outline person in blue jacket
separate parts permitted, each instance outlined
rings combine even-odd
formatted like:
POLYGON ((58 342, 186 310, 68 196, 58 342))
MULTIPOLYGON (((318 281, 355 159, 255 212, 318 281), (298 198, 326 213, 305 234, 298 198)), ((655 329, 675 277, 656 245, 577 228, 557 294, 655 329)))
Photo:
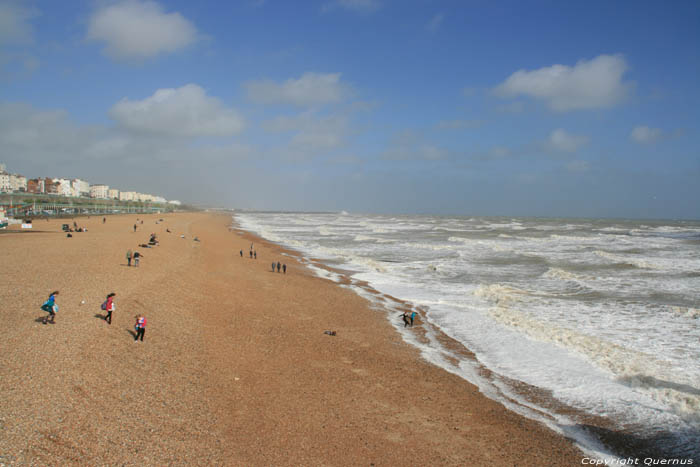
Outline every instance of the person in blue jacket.
POLYGON ((53 291, 50 295, 48 299, 40 308, 50 314, 43 319, 43 324, 47 324, 49 321, 51 324, 55 324, 55 315, 58 310, 58 306, 55 302, 56 295, 58 295, 60 291, 53 291))

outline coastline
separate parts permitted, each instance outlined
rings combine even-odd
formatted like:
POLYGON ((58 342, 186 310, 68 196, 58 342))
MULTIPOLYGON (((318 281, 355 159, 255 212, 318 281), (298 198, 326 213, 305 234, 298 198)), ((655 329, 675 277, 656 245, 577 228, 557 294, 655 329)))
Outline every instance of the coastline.
POLYGON ((0 386, 9 405, 0 414, 3 426, 2 454, 21 462, 112 463, 276 464, 475 465, 529 463, 559 465, 579 465, 583 454, 567 439, 487 398, 468 382, 423 360, 417 349, 404 342, 384 316, 351 290, 320 278, 294 259, 295 254, 245 231, 229 230, 230 214, 187 214, 140 216, 162 241, 159 247, 146 251, 139 271, 119 265, 128 247, 134 248, 134 235, 145 241, 147 232, 129 232, 134 216, 109 216, 105 231, 96 217, 88 221, 90 231, 66 240, 58 220, 47 223, 48 233, 5 235, 0 240, 9 246, 6 278, 0 292, 3 304, 2 325, 16 331, 1 346, 8 359, 0 386), (48 289, 63 289, 56 326, 43 326, 33 320, 48 289), (131 314, 145 312, 150 321, 145 343, 134 344, 130 336, 131 314), (117 291, 115 324, 110 327, 98 318, 100 299, 110 291, 117 291), (272 260, 287 261, 287 275, 269 271, 272 260), (253 242, 259 259, 239 258, 253 242), (76 305, 85 297, 90 305, 89 311, 76 305), (153 224, 160 216, 167 219, 164 224, 153 224), (336 330, 336 336, 324 335, 324 330, 336 330), (29 245, 32 253, 19 253, 29 245), (174 234, 163 233, 167 225, 174 234))

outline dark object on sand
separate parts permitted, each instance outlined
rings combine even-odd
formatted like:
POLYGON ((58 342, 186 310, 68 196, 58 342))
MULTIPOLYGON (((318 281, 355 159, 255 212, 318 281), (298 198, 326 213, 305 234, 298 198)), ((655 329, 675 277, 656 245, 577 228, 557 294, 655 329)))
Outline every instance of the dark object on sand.
POLYGON ((69 224, 62 224, 62 230, 65 232, 67 232, 71 229, 70 228, 69 224))
POLYGON ((336 336, 336 331, 331 331, 328 330, 324 331, 324 335, 325 334, 332 336, 336 336))
POLYGON ((67 235, 65 235, 69 238, 72 238, 72 234, 71 233, 67 233, 67 235))

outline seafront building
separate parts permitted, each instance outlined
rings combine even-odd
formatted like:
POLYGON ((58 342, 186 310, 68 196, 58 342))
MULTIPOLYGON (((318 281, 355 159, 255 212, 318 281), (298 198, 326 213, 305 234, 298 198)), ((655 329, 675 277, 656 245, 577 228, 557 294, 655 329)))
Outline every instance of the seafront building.
POLYGON ((133 201, 164 204, 169 202, 161 196, 130 191, 121 191, 104 184, 91 184, 87 181, 76 178, 71 179, 65 178, 53 178, 49 177, 29 179, 21 174, 11 174, 6 171, 6 164, 0 162, 0 193, 54 194, 65 197, 88 197, 96 199, 109 199, 123 201, 133 201))

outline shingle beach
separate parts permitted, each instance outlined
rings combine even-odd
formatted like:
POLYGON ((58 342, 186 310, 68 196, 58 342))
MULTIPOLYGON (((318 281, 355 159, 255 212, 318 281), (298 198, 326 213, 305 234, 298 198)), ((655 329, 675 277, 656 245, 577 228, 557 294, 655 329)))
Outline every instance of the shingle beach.
POLYGON ((74 219, 86 232, 77 232, 69 239, 60 227, 69 220, 35 220, 32 231, 13 229, 0 233, 0 325, 5 332, 0 347, 0 465, 539 465, 579 465, 583 455, 569 440, 483 396, 472 384, 422 360, 417 350, 402 341, 385 317, 352 291, 314 275, 280 247, 231 227, 231 215, 216 213, 111 216, 74 219), (59 290, 56 324, 41 324, 41 305, 52 290, 59 290), (109 292, 116 292, 112 325, 105 323, 100 305, 109 292), (144 342, 134 342, 134 316, 141 313, 148 319, 144 342), (126 250, 142 252, 141 267, 127 267, 126 250), (159 247, 139 248, 152 232, 158 235, 159 247), (287 274, 270 271, 273 260, 287 263, 287 274), (258 259, 247 256, 252 242, 258 259))

